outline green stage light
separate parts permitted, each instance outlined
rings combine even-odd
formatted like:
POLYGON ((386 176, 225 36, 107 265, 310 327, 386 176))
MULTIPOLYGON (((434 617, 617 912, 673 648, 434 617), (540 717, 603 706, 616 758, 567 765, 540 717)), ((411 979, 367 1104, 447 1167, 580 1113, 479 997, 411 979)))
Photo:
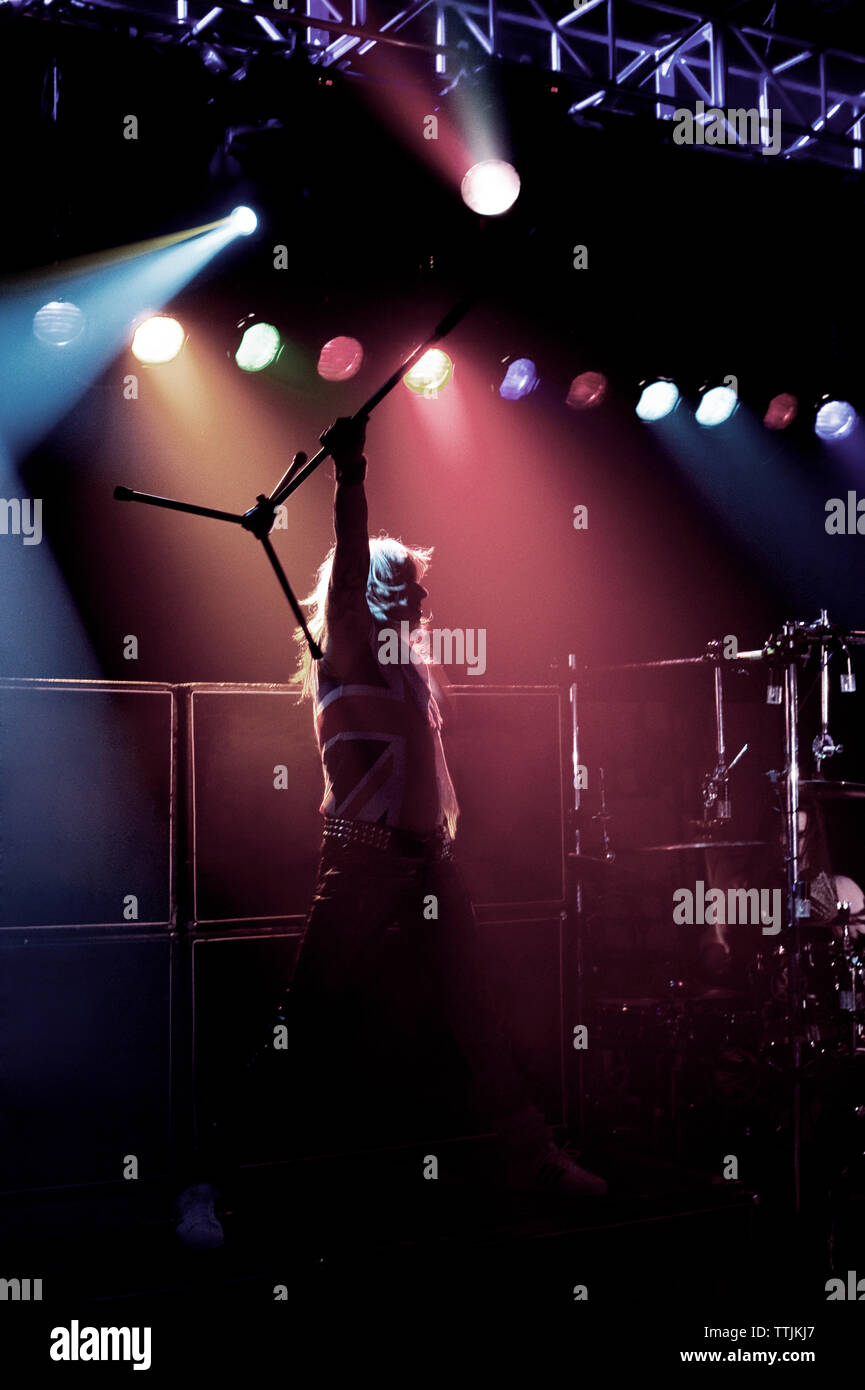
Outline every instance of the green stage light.
POLYGON ((253 324, 245 330, 234 358, 239 368, 248 372, 257 372, 263 370, 275 361, 282 348, 282 341, 278 330, 271 324, 262 322, 253 324))

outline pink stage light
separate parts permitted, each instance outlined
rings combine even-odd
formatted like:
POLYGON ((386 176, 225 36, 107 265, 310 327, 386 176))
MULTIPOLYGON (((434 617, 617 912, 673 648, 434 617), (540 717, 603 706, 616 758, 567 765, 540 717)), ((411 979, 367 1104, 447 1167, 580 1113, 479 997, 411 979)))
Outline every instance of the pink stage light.
POLYGON ((325 343, 320 352, 317 369, 320 376, 327 381, 344 381, 354 376, 361 367, 363 359, 363 348, 356 338, 345 336, 338 336, 325 343))

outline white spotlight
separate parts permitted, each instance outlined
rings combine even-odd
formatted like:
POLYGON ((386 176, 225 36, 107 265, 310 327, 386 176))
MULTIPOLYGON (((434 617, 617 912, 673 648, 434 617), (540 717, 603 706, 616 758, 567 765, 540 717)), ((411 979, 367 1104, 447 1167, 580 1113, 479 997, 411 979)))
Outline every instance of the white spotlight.
POLYGON ((520 189, 520 178, 513 166, 502 160, 493 159, 483 161, 473 166, 464 176, 461 183, 461 195, 468 208, 481 215, 498 216, 507 211, 517 199, 520 189))
POLYGON ((233 210, 230 216, 230 225, 235 234, 246 236, 250 235, 257 229, 258 219, 256 213, 250 208, 246 206, 239 206, 233 210))
POLYGON ((186 336, 182 327, 178 321, 168 316, 158 315, 146 318, 135 329, 131 345, 131 350, 134 356, 145 365, 154 365, 163 364, 173 360, 178 354, 183 346, 186 336))

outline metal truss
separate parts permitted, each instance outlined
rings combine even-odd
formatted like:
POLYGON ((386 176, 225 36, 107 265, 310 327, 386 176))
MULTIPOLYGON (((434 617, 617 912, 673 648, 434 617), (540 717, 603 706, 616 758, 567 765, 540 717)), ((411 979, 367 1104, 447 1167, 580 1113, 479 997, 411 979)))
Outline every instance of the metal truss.
POLYGON ((548 0, 424 0, 401 6, 375 0, 270 0, 229 0, 210 6, 203 0, 119 0, 0 0, 0 6, 79 23, 107 22, 143 38, 199 46, 209 67, 239 70, 248 56, 263 50, 304 51, 312 64, 383 82, 433 81, 442 93, 500 60, 523 63, 548 74, 574 98, 569 112, 576 121, 586 120, 594 110, 672 122, 676 109, 699 110, 697 124, 715 123, 716 142, 733 151, 768 154, 770 123, 778 124, 780 157, 811 159, 861 172, 865 110, 865 55, 821 46, 762 25, 735 21, 743 3, 727 5, 725 17, 661 0, 582 0, 554 7, 548 0), (710 111, 753 112, 764 119, 754 144, 736 141, 746 128, 742 116, 718 125, 710 111))

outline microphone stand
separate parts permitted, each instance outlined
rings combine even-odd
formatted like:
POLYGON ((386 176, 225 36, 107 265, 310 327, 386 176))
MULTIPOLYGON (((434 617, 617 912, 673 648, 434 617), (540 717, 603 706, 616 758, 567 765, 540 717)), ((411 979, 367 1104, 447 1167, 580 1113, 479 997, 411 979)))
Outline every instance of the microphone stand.
MULTIPOLYGON (((303 633, 313 659, 320 660, 323 653, 310 634, 304 615, 268 536, 274 524, 276 508, 305 482, 329 455, 329 450, 323 446, 312 458, 299 465, 292 464, 283 475, 270 495, 260 494, 256 500, 256 505, 241 515, 141 492, 122 486, 114 487, 114 500, 133 501, 240 525, 260 541, 295 618, 303 633)), ((398 384, 427 351, 443 339, 463 319, 476 300, 478 294, 472 294, 458 302, 435 328, 431 336, 411 353, 383 384, 351 417, 355 422, 365 421, 373 410, 398 384)))

